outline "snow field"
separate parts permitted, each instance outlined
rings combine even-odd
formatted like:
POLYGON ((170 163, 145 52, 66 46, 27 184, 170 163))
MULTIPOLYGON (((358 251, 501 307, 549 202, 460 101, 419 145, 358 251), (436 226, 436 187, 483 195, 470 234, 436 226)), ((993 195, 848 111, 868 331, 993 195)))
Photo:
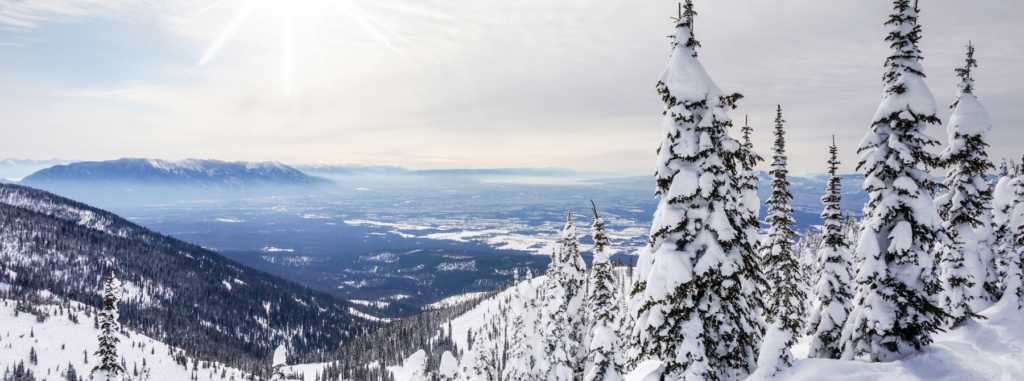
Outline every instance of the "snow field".
MULTIPOLYGON (((92 368, 100 362, 92 353, 96 351, 99 330, 93 328, 92 318, 78 312, 78 324, 69 320, 67 313, 59 315, 57 306, 42 306, 52 315, 44 322, 37 322, 36 316, 22 311, 15 317, 15 301, 0 298, 0 369, 12 368, 22 361, 35 375, 38 380, 57 380, 70 363, 79 375, 87 379, 92 368), (38 364, 31 364, 28 358, 33 347, 38 354, 38 364)), ((188 369, 174 360, 168 351, 177 349, 127 329, 128 336, 119 333, 118 353, 124 360, 127 370, 131 373, 134 369, 143 370, 143 359, 150 370, 150 381, 176 381, 192 379, 196 377, 200 380, 242 380, 245 374, 239 370, 226 367, 222 364, 200 362, 200 369, 193 370, 193 362, 189 360, 188 369)), ((72 306, 79 307, 81 303, 73 302, 72 306)))

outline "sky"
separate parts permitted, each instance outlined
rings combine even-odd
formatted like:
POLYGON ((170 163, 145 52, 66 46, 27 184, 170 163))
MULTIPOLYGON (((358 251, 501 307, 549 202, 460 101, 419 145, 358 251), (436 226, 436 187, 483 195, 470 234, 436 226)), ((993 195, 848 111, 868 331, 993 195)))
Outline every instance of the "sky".
MULTIPOLYGON (((640 175, 653 174, 662 107, 654 86, 668 59, 676 2, 657 0, 0 0, 0 156, 31 159, 107 160, 128 157, 331 163, 391 164, 416 169, 441 168, 550 167, 640 175)), ((832 134, 839 147, 842 172, 855 172, 856 146, 867 131, 882 94, 882 65, 889 51, 884 23, 893 6, 890 1, 786 0, 695 0, 699 59, 722 90, 746 95, 730 116, 740 125, 748 114, 756 149, 769 158, 776 104, 783 108, 791 173, 824 173, 832 134)), ((993 118, 989 155, 994 159, 1024 155, 1024 1, 920 0, 924 67, 944 124, 958 83, 952 69, 962 65, 968 40, 977 48, 976 93, 993 118)), ((945 124, 927 130, 945 144, 945 124)))

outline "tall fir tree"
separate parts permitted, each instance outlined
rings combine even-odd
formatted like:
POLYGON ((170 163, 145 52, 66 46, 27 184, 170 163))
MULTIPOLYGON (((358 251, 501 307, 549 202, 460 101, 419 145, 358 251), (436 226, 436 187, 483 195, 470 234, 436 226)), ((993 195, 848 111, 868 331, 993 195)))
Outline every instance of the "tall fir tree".
POLYGON ((760 243, 758 233, 761 226, 759 219, 759 215, 761 204, 759 196, 757 195, 759 175, 755 169, 756 165, 764 160, 754 149, 751 140, 752 129, 746 116, 744 125, 741 129, 743 141, 736 156, 741 168, 737 178, 737 186, 740 190, 740 202, 744 231, 746 238, 740 245, 745 262, 744 267, 747 271, 746 278, 758 285, 751 293, 751 298, 757 303, 753 305, 758 311, 763 309, 763 299, 761 291, 767 288, 767 283, 761 270, 759 259, 760 243))
POLYGON ((989 115, 973 93, 974 81, 971 75, 971 69, 977 66, 974 56, 974 46, 969 44, 965 66, 955 70, 960 79, 957 97, 951 106, 954 110, 948 125, 949 144, 940 155, 941 162, 949 168, 944 184, 948 192, 936 198, 935 202, 951 242, 938 245, 941 288, 938 304, 949 314, 951 327, 956 327, 973 317, 980 317, 974 311, 982 305, 973 299, 987 297, 984 286, 989 275, 988 268, 995 272, 994 258, 991 253, 989 238, 991 219, 992 192, 986 179, 988 170, 994 168, 986 153, 987 134, 991 127, 989 115))
POLYGON ((1019 262, 1015 260, 1015 251, 1014 236, 1015 228, 1011 223, 1011 217, 1016 206, 1019 202, 1016 193, 1017 188, 1020 184, 1016 173, 1012 172, 1010 164, 1003 158, 999 171, 999 176, 994 187, 992 211, 995 243, 993 247, 997 261, 998 283, 995 291, 999 300, 1005 297, 1005 293, 1010 286, 1018 283, 1016 267, 1019 262))
POLYGON ((841 210, 841 178, 836 174, 840 163, 837 157, 838 150, 833 138, 833 144, 829 148, 831 157, 828 163, 830 176, 825 197, 820 198, 825 207, 821 215, 823 221, 823 237, 818 256, 819 262, 820 278, 814 288, 813 304, 806 331, 812 338, 808 357, 817 358, 839 359, 842 354, 841 334, 852 307, 853 296, 851 286, 852 275, 851 256, 843 227, 843 218, 841 210))
POLYGON ((944 239, 941 219, 933 203, 932 190, 940 186, 925 169, 936 166, 939 158, 924 149, 939 142, 925 134, 926 126, 942 122, 937 117, 934 97, 925 84, 920 52, 917 46, 921 29, 917 24, 918 8, 911 6, 909 0, 894 0, 894 12, 886 23, 893 28, 886 38, 893 51, 885 63, 883 99, 873 119, 873 126, 857 148, 861 156, 857 168, 865 173, 864 189, 869 193, 869 201, 865 206, 862 233, 857 249, 857 256, 860 262, 856 278, 857 288, 853 309, 843 332, 844 359, 867 354, 871 361, 890 361, 900 353, 917 350, 933 341, 931 335, 940 330, 946 313, 932 302, 941 287, 932 272, 933 262, 931 251, 935 243, 944 239))
POLYGON ((610 255, 606 250, 611 242, 604 230, 604 221, 598 214, 595 204, 593 205, 594 219, 591 236, 594 242, 592 267, 590 273, 588 304, 588 314, 590 321, 590 330, 591 344, 589 348, 588 360, 589 368, 585 375, 584 380, 589 381, 621 381, 623 368, 622 355, 617 335, 615 331, 615 325, 618 309, 616 302, 616 287, 610 255))
POLYGON ((580 379, 583 375, 587 352, 586 346, 588 331, 587 317, 584 310, 586 302, 586 264, 580 253, 578 232, 570 211, 561 235, 562 243, 559 251, 561 255, 560 261, 562 266, 561 275, 562 286, 565 291, 565 304, 566 330, 567 336, 562 339, 567 341, 566 346, 575 379, 580 379))
POLYGON ((717 87, 697 60, 695 48, 699 46, 692 33, 694 12, 692 2, 687 0, 675 21, 675 31, 670 62, 656 86, 664 102, 663 137, 659 150, 655 177, 660 201, 652 223, 649 243, 641 252, 629 307, 636 318, 629 357, 633 364, 649 360, 662 361, 664 380, 737 380, 746 377, 755 366, 762 333, 757 310, 756 283, 749 278, 757 261, 745 247, 748 242, 740 202, 736 162, 740 144, 727 134, 732 123, 726 113, 742 95, 724 93, 717 87))
POLYGON ((766 335, 765 345, 761 350, 758 367, 768 374, 773 375, 793 364, 794 358, 791 349, 802 327, 803 322, 801 309, 806 295, 800 288, 802 277, 798 263, 793 251, 793 226, 797 222, 792 218, 793 210, 789 203, 794 198, 789 191, 787 160, 785 149, 785 134, 781 106, 778 106, 775 122, 775 138, 772 161, 770 171, 772 191, 767 201, 768 209, 765 224, 769 225, 768 234, 762 248, 761 267, 764 272, 768 287, 766 291, 764 317, 769 326, 766 335), (767 340, 771 336, 775 340, 767 340))
POLYGON ((1001 278, 1002 299, 1015 304, 1020 308, 1024 307, 1024 173, 1021 166, 1015 166, 1016 172, 1013 178, 1008 181, 1009 200, 1005 202, 1005 222, 1008 231, 1002 254, 1000 274, 1001 278))
POLYGON ((502 376, 502 381, 533 381, 532 372, 532 348, 530 342, 531 333, 526 325, 527 319, 530 309, 528 302, 523 295, 525 288, 529 296, 529 280, 524 284, 517 284, 513 289, 511 302, 512 308, 512 317, 510 337, 511 341, 507 362, 504 368, 502 376))
POLYGON ((99 359, 99 363, 92 370, 90 374, 98 380, 110 381, 121 380, 126 376, 126 371, 119 362, 119 358, 117 350, 117 343, 119 342, 118 333, 120 329, 118 309, 117 305, 120 283, 114 274, 112 264, 109 276, 103 278, 104 282, 103 297, 103 309, 97 313, 98 317, 100 333, 98 337, 98 349, 94 353, 99 359))
POLYGON ((561 234, 562 243, 553 256, 555 264, 551 265, 545 285, 543 305, 538 322, 538 332, 541 336, 541 342, 533 372, 535 377, 550 380, 573 380, 582 377, 586 352, 581 345, 586 326, 582 310, 585 299, 584 287, 585 283, 585 263, 579 253, 579 240, 571 213, 568 213, 566 224, 561 234))

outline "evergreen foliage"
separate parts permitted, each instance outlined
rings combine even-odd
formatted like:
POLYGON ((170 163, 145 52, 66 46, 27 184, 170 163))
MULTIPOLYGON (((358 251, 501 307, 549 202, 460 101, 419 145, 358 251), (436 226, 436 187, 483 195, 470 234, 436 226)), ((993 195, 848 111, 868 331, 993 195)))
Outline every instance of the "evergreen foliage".
POLYGON ((590 321, 590 330, 591 344, 589 348, 588 363, 590 367, 584 378, 587 381, 621 381, 623 369, 622 355, 617 335, 615 331, 618 312, 615 281, 612 271, 612 264, 610 260, 610 254, 605 250, 611 242, 604 230, 604 220, 598 214, 596 205, 592 204, 594 215, 591 235, 594 241, 592 266, 588 291, 588 314, 590 321))
MULTIPOLYGON (((843 216, 840 208, 841 198, 841 179, 836 173, 840 162, 837 157, 838 150, 833 138, 833 144, 829 148, 831 157, 828 162, 830 176, 826 193, 821 199, 825 207, 821 215, 823 221, 822 236, 818 259, 818 268, 821 276, 814 286, 813 305, 806 331, 812 338, 808 357, 819 358, 839 359, 842 354, 841 334, 852 306, 853 295, 851 287, 852 273, 849 247, 843 229, 843 216)), ((807 235, 801 240, 807 240, 807 235)))
POLYGON ((933 264, 931 250, 935 243, 945 239, 940 218, 933 203, 932 190, 939 186, 923 167, 935 167, 939 158, 924 149, 938 142, 925 134, 926 125, 941 123, 936 115, 934 98, 923 81, 924 76, 917 42, 920 38, 920 27, 917 23, 918 8, 911 6, 909 0, 894 0, 894 12, 886 23, 893 28, 886 38, 893 51, 885 63, 883 98, 869 132, 859 145, 860 160, 857 168, 865 173, 864 189, 869 193, 869 201, 864 208, 863 231, 857 249, 859 266, 856 278, 857 288, 853 309, 843 331, 844 359, 866 354, 872 362, 892 360, 897 354, 919 349, 932 342, 931 334, 940 331, 946 313, 932 302, 941 287, 932 272, 933 264))
POLYGON ((969 319, 981 317, 974 312, 979 303, 973 302, 975 298, 988 298, 984 285, 995 280, 989 278, 995 271, 994 258, 989 247, 992 193, 986 178, 988 169, 995 169, 986 153, 986 137, 991 125, 988 113, 973 94, 974 81, 971 75, 971 68, 977 67, 973 45, 968 45, 965 67, 955 70, 960 79, 956 99, 951 106, 954 110, 948 124, 949 144, 939 157, 942 163, 949 168, 944 184, 948 192, 936 198, 935 202, 951 242, 947 244, 938 244, 941 290, 939 303, 950 316, 949 326, 957 327, 969 319))
POLYGON ((641 253, 629 308, 636 318, 629 358, 633 364, 650 359, 663 361, 665 379, 737 380, 746 377, 755 365, 762 333, 757 311, 760 302, 755 296, 756 282, 748 276, 756 272, 757 258, 751 256, 745 222, 741 211, 736 162, 740 144, 729 137, 727 129, 733 124, 726 113, 742 95, 724 93, 715 85, 695 57, 697 44, 693 44, 693 21, 692 2, 686 1, 683 6, 688 11, 675 19, 675 34, 670 63, 656 86, 664 101, 663 138, 659 150, 655 177, 660 200, 652 225, 649 243, 641 253))
POLYGON ((763 299, 761 290, 767 288, 767 282, 761 269, 759 259, 760 241, 757 233, 761 226, 759 219, 761 202, 757 193, 758 189, 757 182, 759 178, 758 172, 754 169, 758 163, 765 160, 752 147, 751 136, 753 129, 745 116, 745 122, 741 130, 743 142, 736 154, 737 161, 740 165, 740 171, 737 177, 737 186, 740 191, 740 210, 746 239, 740 242, 740 249, 743 253, 744 267, 747 271, 745 277, 758 286, 751 290, 750 298, 757 303, 751 304, 758 310, 763 309, 763 299))
POLYGON ((120 326, 118 319, 117 296, 120 286, 119 280, 115 277, 112 264, 109 276, 103 278, 104 282, 103 295, 103 309, 98 313, 100 330, 98 350, 94 353, 99 359, 99 363, 92 369, 91 374, 101 380, 115 381, 122 380, 126 373, 125 369, 118 362, 119 357, 117 353, 118 333, 120 326))
POLYGON ((784 124, 781 107, 779 105, 775 122, 775 136, 774 151, 770 171, 772 191, 767 201, 768 209, 765 224, 769 225, 768 234, 762 248, 761 267, 767 282, 764 316, 770 328, 780 330, 782 342, 766 342, 766 347, 762 347, 758 368, 766 368, 769 374, 774 374, 793 364, 794 358, 790 349, 799 334, 803 322, 801 309, 806 296, 800 288, 802 278, 799 266, 793 251, 793 238, 795 234, 791 228, 796 222, 792 217, 793 209, 789 203, 793 198, 789 190, 784 124))

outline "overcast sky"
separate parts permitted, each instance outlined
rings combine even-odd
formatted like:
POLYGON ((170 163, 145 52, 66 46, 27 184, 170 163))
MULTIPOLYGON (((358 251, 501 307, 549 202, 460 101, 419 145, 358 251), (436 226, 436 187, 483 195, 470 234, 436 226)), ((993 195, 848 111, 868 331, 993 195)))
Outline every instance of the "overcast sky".
MULTIPOLYGON (((273 160, 288 163, 377 163, 419 168, 556 167, 644 175, 653 173, 662 107, 653 87, 668 58, 675 1, 655 0, 0 0, 0 157, 101 160, 131 157, 174 159, 273 160)), ((722 90, 746 95, 731 115, 739 124, 749 114, 757 149, 768 158, 775 105, 781 103, 787 123, 791 172, 824 173, 829 137, 836 134, 845 173, 854 171, 856 145, 865 134, 881 95, 882 65, 889 51, 883 24, 891 10, 890 1, 786 0, 696 0, 699 58, 722 90)), ((1024 155, 1024 1, 920 0, 924 67, 945 124, 955 89, 954 68, 961 64, 968 39, 977 47, 976 93, 994 118, 990 154, 994 159, 1024 155)), ((945 143, 945 125, 928 130, 945 143)))

